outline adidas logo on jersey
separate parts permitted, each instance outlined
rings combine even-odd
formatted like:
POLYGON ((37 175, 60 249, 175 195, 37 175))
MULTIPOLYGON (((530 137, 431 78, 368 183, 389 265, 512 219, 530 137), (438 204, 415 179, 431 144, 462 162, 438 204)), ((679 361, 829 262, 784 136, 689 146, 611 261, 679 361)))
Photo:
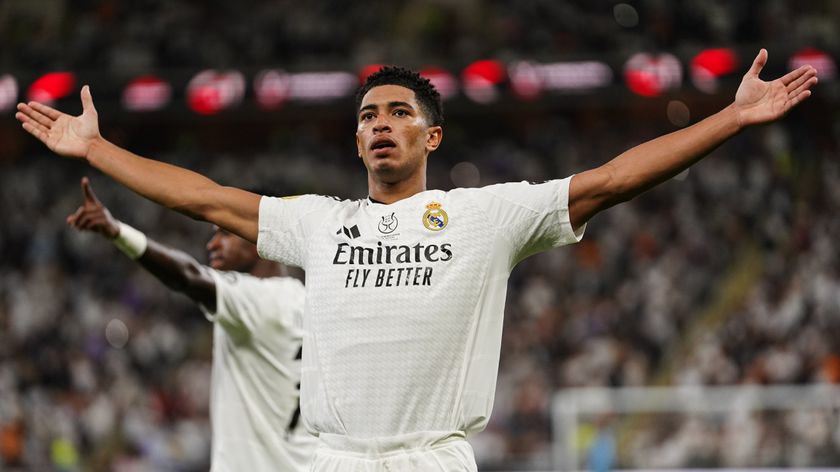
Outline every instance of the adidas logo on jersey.
POLYGON ((341 235, 339 234, 344 233, 347 237, 351 239, 355 239, 360 237, 360 232, 357 225, 353 225, 353 226, 349 228, 342 226, 336 233, 336 235, 341 235))

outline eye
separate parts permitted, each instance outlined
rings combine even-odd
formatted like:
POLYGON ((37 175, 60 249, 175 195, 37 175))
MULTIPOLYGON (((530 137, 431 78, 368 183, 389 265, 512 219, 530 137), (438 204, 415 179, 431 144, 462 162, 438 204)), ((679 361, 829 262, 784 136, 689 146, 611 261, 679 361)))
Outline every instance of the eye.
POLYGON ((400 109, 396 109, 393 114, 398 117, 403 117, 408 116, 408 112, 406 110, 400 109))
POLYGON ((365 112, 367 113, 363 113, 360 118, 362 122, 363 121, 369 121, 374 118, 374 113, 372 112, 365 112))

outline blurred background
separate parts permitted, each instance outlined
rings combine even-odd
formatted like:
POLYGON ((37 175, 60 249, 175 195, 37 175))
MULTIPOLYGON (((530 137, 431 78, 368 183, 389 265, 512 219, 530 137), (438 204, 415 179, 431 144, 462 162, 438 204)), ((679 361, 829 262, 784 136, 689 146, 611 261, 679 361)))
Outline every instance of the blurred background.
POLYGON ((0 257, 0 470, 207 471, 210 429, 208 418, 211 326, 186 298, 172 294, 103 239, 67 229, 63 221, 81 202, 79 179, 86 174, 112 214, 162 242, 185 250, 202 260, 212 228, 149 204, 81 163, 57 159, 20 128, 13 116, 16 101, 37 99, 74 114, 79 112, 78 88, 91 84, 104 137, 137 153, 197 170, 227 185, 266 188, 278 195, 317 193, 350 198, 366 197, 365 169, 355 157, 353 91, 379 64, 399 64, 423 71, 442 91, 447 120, 443 147, 429 158, 429 187, 445 189, 519 180, 540 181, 595 167, 635 144, 694 123, 730 103, 740 79, 761 46, 771 53, 763 78, 775 78, 807 62, 821 72, 813 97, 777 124, 750 129, 729 141, 693 168, 641 197, 593 218, 582 243, 525 260, 511 275, 495 409, 487 430, 472 439, 481 470, 830 468, 840 466, 840 218, 840 91, 836 63, 840 56, 840 1, 698 1, 417 0, 408 2, 115 0, 3 0, 0 4, 0 257))

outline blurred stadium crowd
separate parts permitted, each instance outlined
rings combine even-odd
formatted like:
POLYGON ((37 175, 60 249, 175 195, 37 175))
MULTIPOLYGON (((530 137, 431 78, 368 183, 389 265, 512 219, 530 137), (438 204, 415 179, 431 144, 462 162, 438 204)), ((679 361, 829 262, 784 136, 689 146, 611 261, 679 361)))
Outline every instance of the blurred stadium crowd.
POLYGON ((467 62, 482 57, 524 56, 537 60, 565 55, 610 54, 654 48, 676 51, 681 47, 804 41, 815 47, 839 47, 840 35, 836 26, 839 6, 832 0, 801 2, 774 0, 725 2, 705 0, 608 2, 532 0, 417 0, 410 2, 370 1, 352 6, 338 0, 321 0, 304 4, 290 0, 230 2, 221 1, 155 0, 128 1, 114 0, 7 0, 0 4, 0 38, 5 46, 0 53, 4 65, 37 70, 58 67, 107 69, 120 74, 147 73, 158 68, 257 66, 278 63, 302 67, 352 63, 359 65, 378 62, 386 58, 399 58, 406 64, 467 62))
MULTIPOLYGON (((511 275, 495 409, 489 427, 473 440, 481 470, 532 470, 550 468, 550 397, 560 388, 587 386, 787 384, 840 383, 840 218, 840 112, 816 90, 815 100, 780 123, 743 133, 686 173, 639 198, 594 218, 582 243, 525 260, 511 275)), ((90 174, 99 197, 115 215, 161 241, 194 254, 200 261, 211 228, 151 205, 78 163, 58 161, 17 131, 10 117, 1 117, 4 140, 0 179, 0 248, 0 470, 206 471, 209 446, 210 325, 186 299, 171 294, 106 242, 67 230, 63 219, 80 204, 79 177, 90 174)), ((778 42, 778 35, 793 35, 838 50, 840 9, 836 2, 757 2, 655 1, 633 2, 640 26, 624 27, 597 2, 495 1, 368 2, 350 5, 344 2, 8 1, 0 3, 1 65, 35 70, 61 65, 120 70, 232 64, 366 62, 392 57, 457 61, 462 57, 609 53, 646 47, 677 48, 690 44, 778 42)), ((449 118, 444 147, 430 159, 429 184, 435 188, 560 177, 598 165, 626 148, 673 129, 660 109, 636 104, 514 115, 499 109, 449 118)), ((347 103, 346 132, 308 123, 265 133, 243 150, 208 145, 194 128, 154 127, 165 139, 149 139, 149 129, 136 124, 103 125, 105 135, 138 152, 191 168, 229 185, 269 188, 278 194, 319 193, 359 199, 366 195, 363 169, 352 150, 352 110, 347 103)), ((756 466, 824 466, 840 464, 840 410, 821 414, 794 412, 734 419, 719 428, 676 419, 637 433, 623 467, 756 466)), ((687 101, 696 119, 715 109, 695 98, 687 101)), ((232 123, 223 133, 253 135, 247 123, 232 123)))

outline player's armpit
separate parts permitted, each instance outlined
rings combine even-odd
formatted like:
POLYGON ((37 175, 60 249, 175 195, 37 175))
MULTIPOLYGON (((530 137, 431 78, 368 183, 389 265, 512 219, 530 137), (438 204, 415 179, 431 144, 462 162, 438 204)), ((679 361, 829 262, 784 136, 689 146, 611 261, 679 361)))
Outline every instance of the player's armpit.
POLYGON ((198 218, 212 223, 253 243, 257 242, 258 230, 259 208, 261 195, 233 187, 215 186, 202 191, 201 201, 207 202, 195 210, 199 212, 198 218))
POLYGON ((608 163, 600 167, 579 173, 572 177, 569 190, 569 218, 575 232, 597 213, 621 201, 617 183, 608 163))

